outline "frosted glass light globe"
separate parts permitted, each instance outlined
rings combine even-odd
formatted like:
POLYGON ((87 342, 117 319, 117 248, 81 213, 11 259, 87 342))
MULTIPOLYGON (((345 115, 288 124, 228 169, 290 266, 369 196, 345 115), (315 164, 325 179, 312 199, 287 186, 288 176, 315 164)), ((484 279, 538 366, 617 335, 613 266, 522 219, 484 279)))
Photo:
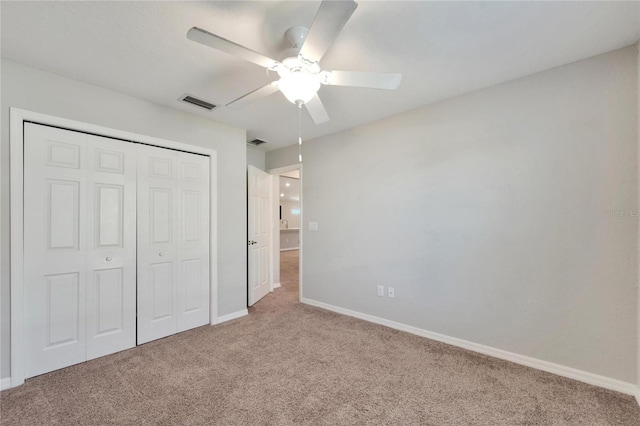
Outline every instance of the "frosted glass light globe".
POLYGON ((296 71, 286 73, 278 80, 278 88, 290 102, 295 103, 299 101, 306 103, 311 100, 320 88, 320 82, 318 74, 312 74, 296 71))

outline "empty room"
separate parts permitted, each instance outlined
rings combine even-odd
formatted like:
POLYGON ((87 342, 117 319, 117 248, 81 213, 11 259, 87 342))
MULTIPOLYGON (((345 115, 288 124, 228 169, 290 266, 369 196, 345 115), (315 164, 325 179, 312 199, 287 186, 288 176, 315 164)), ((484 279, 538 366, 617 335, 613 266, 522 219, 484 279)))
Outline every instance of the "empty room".
POLYGON ((640 425, 639 161, 640 127, 640 1, 380 1, 358 0, 262 1, 4 1, 0 1, 0 425, 640 425))

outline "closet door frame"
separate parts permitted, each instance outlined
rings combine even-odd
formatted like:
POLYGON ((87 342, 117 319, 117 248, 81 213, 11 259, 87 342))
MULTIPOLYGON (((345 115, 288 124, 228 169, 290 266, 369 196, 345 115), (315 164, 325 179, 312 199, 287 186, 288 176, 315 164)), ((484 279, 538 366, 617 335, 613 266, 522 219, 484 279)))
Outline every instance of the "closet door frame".
POLYGON ((211 149, 95 125, 11 107, 9 131, 10 135, 10 219, 11 239, 10 243, 11 335, 11 388, 24 384, 25 376, 23 361, 24 353, 24 249, 24 194, 23 189, 24 153, 24 123, 29 122, 72 130, 120 140, 209 156, 209 212, 210 216, 209 231, 209 254, 210 316, 209 323, 213 325, 218 323, 218 293, 217 232, 217 152, 211 149))

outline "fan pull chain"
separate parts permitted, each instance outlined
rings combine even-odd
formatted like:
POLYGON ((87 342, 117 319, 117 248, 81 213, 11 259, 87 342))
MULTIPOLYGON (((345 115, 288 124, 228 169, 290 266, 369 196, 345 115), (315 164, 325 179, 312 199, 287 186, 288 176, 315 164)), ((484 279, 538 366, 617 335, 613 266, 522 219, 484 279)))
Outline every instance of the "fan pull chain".
POLYGON ((299 133, 298 137, 299 153, 299 162, 302 163, 302 147, 301 126, 301 115, 302 103, 297 103, 298 109, 298 125, 299 133))

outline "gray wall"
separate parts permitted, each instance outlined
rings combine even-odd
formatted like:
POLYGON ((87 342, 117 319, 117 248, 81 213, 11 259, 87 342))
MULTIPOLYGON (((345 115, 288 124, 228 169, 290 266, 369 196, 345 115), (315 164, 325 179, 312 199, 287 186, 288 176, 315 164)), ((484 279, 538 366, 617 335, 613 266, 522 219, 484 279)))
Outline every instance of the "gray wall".
POLYGON ((261 170, 265 170, 265 161, 266 157, 265 153, 249 146, 246 147, 247 155, 247 165, 251 165, 261 170))
MULTIPOLYGON (((266 170, 269 170, 293 165, 298 164, 299 152, 299 148, 297 144, 286 146, 286 147, 275 150, 270 151, 266 153, 266 170)), ((303 141, 303 145, 307 142, 303 141)))
MULTIPOLYGON (((637 112, 638 128, 637 135, 638 139, 639 155, 637 160, 640 165, 640 41, 636 44, 637 60, 636 73, 638 80, 638 88, 637 86, 638 94, 638 103, 637 112)), ((640 388, 640 274, 639 272, 638 293, 638 321, 637 330, 638 336, 637 340, 638 344, 637 351, 638 360, 637 367, 637 384, 640 388)), ((639 243, 639 248, 640 246, 640 228, 638 233, 639 243)), ((640 272, 640 257, 638 260, 638 267, 640 272)), ((640 206, 636 206, 640 210, 640 206)))
POLYGON ((586 60, 434 104, 367 125, 304 143, 304 272, 303 297, 623 381, 636 383, 637 347, 638 220, 627 212, 637 208, 637 106, 636 45, 586 60), (395 287, 395 299, 376 297, 377 284, 395 287), (319 232, 305 230, 307 221, 319 221, 319 232))
MULTIPOLYGON (((282 209, 282 219, 287 221, 287 227, 291 229, 292 228, 300 228, 300 214, 299 212, 301 207, 299 201, 289 201, 280 201, 280 205, 282 209), (298 209, 298 214, 294 214, 291 212, 295 209, 298 209)), ((280 224, 280 228, 282 228, 282 224, 280 224)))
POLYGON ((2 347, 0 376, 4 378, 10 376, 10 315, 9 254, 9 107, 15 107, 46 114, 209 148, 217 150, 218 160, 218 280, 219 290, 218 313, 224 315, 246 308, 246 137, 244 131, 107 90, 43 72, 11 62, 3 60, 1 80, 1 122, 2 126, 1 141, 1 252, 2 256, 1 315, 0 343, 2 347))

